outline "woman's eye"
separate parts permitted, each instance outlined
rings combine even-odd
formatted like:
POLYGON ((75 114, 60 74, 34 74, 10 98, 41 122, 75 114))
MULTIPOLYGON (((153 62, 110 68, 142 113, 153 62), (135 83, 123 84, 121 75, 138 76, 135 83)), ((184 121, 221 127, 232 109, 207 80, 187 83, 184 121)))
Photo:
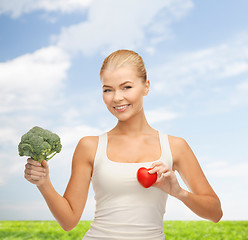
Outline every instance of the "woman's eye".
POLYGON ((110 92, 112 90, 108 89, 106 89, 102 92, 110 92))
POLYGON ((130 86, 125 86, 124 89, 129 89, 133 87, 130 86))

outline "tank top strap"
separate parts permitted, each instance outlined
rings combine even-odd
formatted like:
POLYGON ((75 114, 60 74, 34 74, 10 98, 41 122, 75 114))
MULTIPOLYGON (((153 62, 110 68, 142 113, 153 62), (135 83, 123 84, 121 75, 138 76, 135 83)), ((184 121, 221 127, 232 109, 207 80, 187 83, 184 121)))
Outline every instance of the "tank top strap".
POLYGON ((166 134, 159 132, 160 141, 161 147, 161 156, 162 158, 170 169, 172 169, 173 164, 173 160, 170 147, 168 138, 168 134, 166 134))
POLYGON ((107 144, 107 133, 104 133, 100 135, 99 134, 98 145, 94 161, 94 168, 96 167, 100 160, 101 162, 104 157, 105 157, 107 144))

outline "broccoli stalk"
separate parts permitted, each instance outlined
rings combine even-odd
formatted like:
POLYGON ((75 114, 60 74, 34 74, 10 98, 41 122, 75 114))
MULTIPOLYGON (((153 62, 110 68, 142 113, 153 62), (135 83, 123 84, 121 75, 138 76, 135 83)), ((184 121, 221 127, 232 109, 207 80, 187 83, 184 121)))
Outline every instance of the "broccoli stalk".
POLYGON ((25 134, 21 137, 21 141, 18 146, 19 155, 22 156, 29 156, 33 159, 40 162, 40 163, 44 160, 48 161, 49 160, 57 153, 61 152, 62 146, 60 141, 60 137, 56 134, 50 131, 37 126, 36 126, 31 129, 25 134))

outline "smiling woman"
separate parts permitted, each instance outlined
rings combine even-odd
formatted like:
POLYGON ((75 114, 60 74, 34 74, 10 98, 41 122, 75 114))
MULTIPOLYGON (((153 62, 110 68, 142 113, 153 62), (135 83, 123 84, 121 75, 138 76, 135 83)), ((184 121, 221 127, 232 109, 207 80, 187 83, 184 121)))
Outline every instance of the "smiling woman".
POLYGON ((113 71, 109 70, 105 70, 102 75, 103 93, 103 99, 109 111, 120 121, 130 118, 130 114, 134 114, 143 110, 143 96, 147 95, 149 88, 150 83, 147 79, 145 83, 137 76, 136 71, 134 71, 132 67, 121 67, 113 71))
POLYGON ((53 187, 49 177, 49 170, 47 162, 43 161, 41 166, 37 166, 35 161, 28 159, 25 172, 26 179, 37 186, 44 197, 52 213, 62 227, 67 231, 72 229, 78 224, 85 206, 91 181, 95 193, 96 207, 95 216, 90 228, 84 236, 84 240, 102 239, 115 240, 164 240, 163 221, 168 194, 180 200, 190 209, 199 216, 217 223, 222 218, 222 211, 219 199, 208 182, 192 150, 184 139, 159 132, 151 127, 147 121, 143 107, 143 99, 149 92, 150 82, 147 78, 144 64, 142 58, 135 52, 128 50, 120 50, 111 54, 104 61, 100 72, 100 76, 103 90, 103 99, 109 111, 117 118, 118 122, 113 129, 98 136, 88 136, 81 139, 76 148, 73 156, 71 177, 63 197, 59 195, 53 187), (180 175, 191 192, 180 187, 174 171, 178 171, 180 175), (145 175, 140 173, 139 169, 147 168, 145 175), (151 182, 150 176, 154 179, 151 182))
POLYGON ((136 53, 132 51, 128 50, 119 50, 109 55, 104 61, 101 68, 100 73, 100 78, 103 85, 103 99, 109 111, 120 121, 124 120, 131 114, 135 112, 139 112, 143 110, 143 96, 148 95, 150 83, 147 79, 147 75, 144 63, 141 57, 136 53))

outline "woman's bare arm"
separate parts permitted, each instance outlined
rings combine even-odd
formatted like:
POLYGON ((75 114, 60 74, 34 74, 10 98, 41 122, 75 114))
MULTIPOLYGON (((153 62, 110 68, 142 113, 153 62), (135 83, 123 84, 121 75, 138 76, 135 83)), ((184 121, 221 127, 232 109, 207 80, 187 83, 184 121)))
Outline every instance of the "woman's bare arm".
POLYGON ((169 194, 177 198, 183 202, 186 206, 199 216, 214 222, 218 222, 221 218, 223 213, 222 212, 220 201, 218 197, 208 182, 193 152, 190 147, 184 139, 179 137, 169 136, 169 141, 173 159, 173 172, 166 165, 161 162, 156 162, 152 164, 153 169, 148 172, 152 173, 157 172, 159 177, 157 181, 154 185, 169 194), (178 182, 174 170, 177 170, 184 182, 187 186, 189 188, 190 192, 181 188, 178 182))
POLYGON ((175 138, 174 136, 174 141, 172 141, 172 153, 174 153, 175 158, 174 158, 173 170, 177 170, 183 180, 189 189, 191 191, 182 190, 176 197, 180 200, 195 213, 199 216, 203 218, 208 219, 214 222, 218 222, 221 218, 223 214, 222 212, 220 200, 210 185, 201 168, 196 157, 187 142, 182 138, 175 138))
POLYGON ((58 222, 64 230, 68 231, 74 228, 77 224, 81 216, 84 209, 88 194, 89 187, 93 168, 93 161, 95 154, 97 146, 97 141, 98 137, 85 137, 80 140, 75 150, 72 162, 72 170, 70 179, 65 192, 63 196, 57 193, 52 184, 48 175, 48 166, 47 162, 43 162, 45 170, 47 170, 47 179, 44 181, 41 180, 42 184, 39 184, 39 180, 35 181, 31 180, 32 183, 36 184, 41 193, 46 201, 49 208, 52 213, 58 222))

